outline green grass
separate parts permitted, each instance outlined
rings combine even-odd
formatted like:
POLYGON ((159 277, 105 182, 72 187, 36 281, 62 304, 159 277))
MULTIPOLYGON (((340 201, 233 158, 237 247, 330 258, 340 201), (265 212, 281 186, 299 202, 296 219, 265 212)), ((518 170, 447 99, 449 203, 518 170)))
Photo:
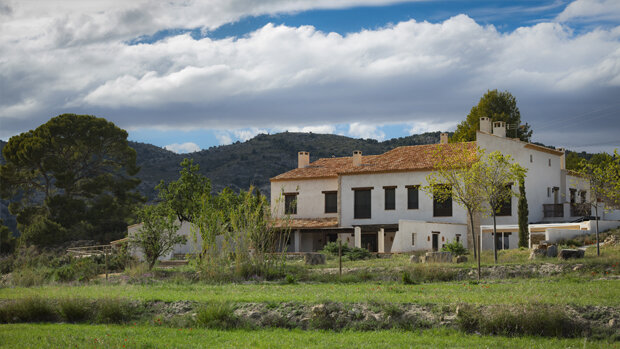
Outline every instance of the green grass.
POLYGON ((93 299, 115 297, 142 300, 159 300, 167 302, 185 300, 204 302, 283 302, 290 301, 316 303, 328 300, 336 302, 364 302, 375 301, 401 303, 440 304, 468 303, 473 304, 516 304, 533 303, 619 306, 620 302, 620 280, 600 280, 585 278, 552 277, 532 279, 513 279, 475 285, 468 282, 448 282, 407 285, 395 282, 375 283, 371 282, 346 284, 335 283, 329 284, 311 284, 303 283, 288 285, 266 283, 254 284, 235 284, 213 285, 195 283, 183 284, 164 282, 147 285, 81 285, 77 286, 61 285, 54 285, 26 288, 21 287, 0 289, 0 299, 13 299, 38 296, 55 299, 78 297, 93 299))
POLYGON ((0 346, 7 348, 22 348, 26 347, 49 348, 87 347, 100 348, 191 348, 202 347, 235 348, 239 347, 266 348, 311 348, 315 347, 346 348, 383 348, 404 347, 427 348, 449 347, 454 348, 547 348, 552 347, 571 348, 620 348, 620 342, 611 343, 604 341, 592 341, 585 339, 563 339, 532 337, 511 337, 468 335, 454 330, 397 331, 353 332, 307 331, 279 329, 259 330, 235 330, 229 331, 198 329, 180 329, 151 326, 33 324, 0 325, 0 346))

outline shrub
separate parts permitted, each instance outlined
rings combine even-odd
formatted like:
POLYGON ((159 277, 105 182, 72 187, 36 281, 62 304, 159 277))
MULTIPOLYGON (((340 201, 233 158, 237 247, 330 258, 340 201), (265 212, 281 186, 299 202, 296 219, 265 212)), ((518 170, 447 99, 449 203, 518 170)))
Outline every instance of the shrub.
POLYGON ((59 301, 59 312, 63 320, 67 322, 74 322, 72 323, 87 321, 92 315, 92 304, 88 300, 81 298, 66 298, 59 301))
MULTIPOLYGON (((339 250, 339 246, 338 242, 328 242, 323 248, 322 252, 329 255, 338 256, 339 250)), ((347 244, 343 244, 342 247, 342 254, 343 256, 350 252, 352 250, 351 249, 347 244)))
POLYGON ((481 311, 472 306, 461 306, 457 314, 457 323, 460 329, 466 332, 477 332, 490 335, 521 336, 527 335, 534 336, 561 337, 560 338, 581 336, 584 329, 560 307, 541 304, 510 306, 494 306, 485 311, 481 311))
POLYGON ((13 285, 25 287, 38 286, 43 284, 47 281, 48 277, 48 270, 42 267, 27 267, 19 269, 13 271, 11 281, 13 285))
POLYGON ((222 329, 224 330, 239 327, 240 323, 239 318, 234 315, 234 308, 229 302, 222 302, 220 303, 210 303, 204 306, 198 311, 196 319, 198 325, 208 328, 218 329, 222 329))
POLYGON ((100 323, 121 323, 130 320, 132 316, 133 306, 130 300, 114 298, 103 298, 97 302, 97 313, 96 320, 100 323))
POLYGON ((408 285, 414 285, 419 283, 411 277, 410 274, 405 271, 403 271, 402 278, 403 284, 408 285))
POLYGON ((350 249, 351 250, 344 255, 350 260, 353 261, 358 260, 367 259, 371 257, 371 254, 367 249, 355 247, 350 249))
POLYGON ((448 243, 446 244, 442 247, 442 251, 447 252, 451 252, 453 255, 458 256, 468 254, 468 250, 464 248, 462 244, 461 243, 457 241, 453 241, 452 243, 448 243))
POLYGON ((288 274, 287 275, 285 280, 287 284, 295 284, 297 283, 297 279, 294 275, 288 274))
POLYGON ((56 319, 57 315, 52 305, 44 299, 39 297, 30 297, 8 302, 4 304, 0 307, 0 322, 4 323, 19 322, 41 322, 52 321, 56 319))

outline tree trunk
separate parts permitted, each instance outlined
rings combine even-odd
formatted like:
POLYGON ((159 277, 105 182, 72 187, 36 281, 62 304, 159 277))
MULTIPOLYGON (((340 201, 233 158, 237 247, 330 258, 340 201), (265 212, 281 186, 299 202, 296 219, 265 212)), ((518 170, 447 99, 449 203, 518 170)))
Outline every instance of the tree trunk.
POLYGON ((473 245, 474 258, 477 258, 477 250, 475 234, 474 227, 474 221, 473 214, 470 209, 469 213, 471 228, 472 241, 474 246, 473 245))
POLYGON ((493 243, 494 257, 494 261, 496 265, 498 261, 497 250, 497 246, 496 244, 497 238, 496 223, 496 219, 495 210, 493 213, 493 243))
POLYGON ((595 211, 596 229, 596 242, 597 252, 597 256, 600 256, 599 235, 599 226, 598 221, 599 223, 598 212, 598 204, 599 203, 595 202, 595 211))

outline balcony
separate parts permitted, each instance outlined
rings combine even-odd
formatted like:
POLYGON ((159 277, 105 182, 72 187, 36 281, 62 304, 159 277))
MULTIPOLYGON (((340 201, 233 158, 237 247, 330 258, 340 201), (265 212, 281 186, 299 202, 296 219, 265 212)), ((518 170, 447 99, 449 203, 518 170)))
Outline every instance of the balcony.
POLYGON ((564 217, 564 213, 563 204, 543 204, 543 207, 544 217, 547 218, 564 217))
POLYGON ((570 212, 572 217, 576 217, 591 216, 591 208, 589 204, 580 204, 574 203, 576 204, 571 204, 571 208, 570 212))

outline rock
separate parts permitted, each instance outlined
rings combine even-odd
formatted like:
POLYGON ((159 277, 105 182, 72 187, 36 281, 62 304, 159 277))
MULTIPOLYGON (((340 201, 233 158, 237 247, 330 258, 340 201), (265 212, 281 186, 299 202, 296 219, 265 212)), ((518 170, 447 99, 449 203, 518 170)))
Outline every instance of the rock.
POLYGON ((613 318, 609 320, 608 325, 608 326, 612 328, 616 327, 617 323, 617 321, 613 318))
POLYGON ((452 253, 450 252, 427 252, 425 255, 424 262, 427 263, 451 263, 452 261, 452 253))
POLYGON ((410 263, 419 263, 420 261, 419 257, 416 255, 411 255, 409 261, 410 259, 410 263))
POLYGON ((464 263, 468 261, 466 260, 468 260, 466 256, 462 255, 456 258, 456 263, 464 263))
POLYGON ((326 256, 322 254, 316 253, 306 253, 305 256, 305 264, 309 265, 313 265, 326 264, 326 256))
POLYGON ((546 249, 532 249, 529 258, 530 260, 537 259, 544 257, 548 254, 545 253, 547 252, 546 249))
POLYGON ((547 257, 553 257, 553 258, 557 257, 558 251, 558 249, 556 245, 551 245, 547 247, 546 254, 547 257))
POLYGON ((574 266, 572 270, 574 271, 578 271, 582 269, 583 269, 583 264, 578 264, 574 266))
POLYGON ((566 260, 572 258, 583 258, 585 253, 585 251, 581 249, 564 249, 559 251, 558 258, 561 259, 566 260))
POLYGON ((603 244, 607 245, 611 245, 614 246, 620 244, 620 237, 616 235, 610 235, 604 240, 603 244))

